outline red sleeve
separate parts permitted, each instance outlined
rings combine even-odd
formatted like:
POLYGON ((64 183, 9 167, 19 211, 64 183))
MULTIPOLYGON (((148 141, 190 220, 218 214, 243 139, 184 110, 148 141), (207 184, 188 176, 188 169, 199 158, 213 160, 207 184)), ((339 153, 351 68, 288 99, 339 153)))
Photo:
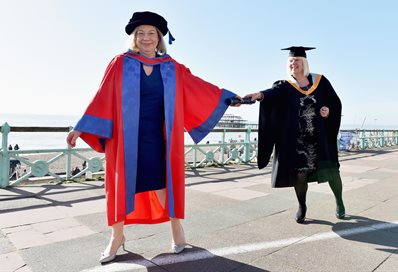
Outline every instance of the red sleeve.
POLYGON ((191 72, 185 67, 183 67, 184 109, 184 117, 185 115, 184 124, 186 129, 196 143, 203 139, 215 126, 224 114, 228 107, 226 100, 237 95, 225 89, 222 89, 191 74, 191 72))
POLYGON ((96 94, 88 106, 84 114, 75 127, 75 130, 82 132, 81 137, 90 147, 99 152, 104 152, 104 143, 106 139, 112 138, 113 132, 115 113, 115 93, 117 88, 120 87, 121 81, 119 76, 121 73, 122 65, 122 57, 117 56, 109 64, 96 94))

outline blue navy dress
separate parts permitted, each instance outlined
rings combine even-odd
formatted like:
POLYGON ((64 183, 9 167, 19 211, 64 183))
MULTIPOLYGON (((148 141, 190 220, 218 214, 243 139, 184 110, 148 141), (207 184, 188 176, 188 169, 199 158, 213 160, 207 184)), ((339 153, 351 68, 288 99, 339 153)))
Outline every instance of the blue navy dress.
POLYGON ((136 188, 136 193, 161 189, 165 188, 166 181, 165 180, 165 142, 163 129, 165 117, 164 116, 164 88, 161 76, 159 65, 154 65, 152 73, 147 77, 141 64, 140 89, 140 109, 139 124, 138 147, 137 177, 136 188))

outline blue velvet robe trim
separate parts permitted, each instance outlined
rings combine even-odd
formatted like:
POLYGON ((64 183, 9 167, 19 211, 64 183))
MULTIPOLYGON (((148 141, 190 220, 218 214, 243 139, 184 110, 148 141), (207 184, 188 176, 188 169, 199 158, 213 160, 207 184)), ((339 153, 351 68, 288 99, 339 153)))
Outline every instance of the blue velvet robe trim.
POLYGON ((80 120, 79 120, 74 129, 78 131, 84 132, 96 135, 103 138, 112 138, 113 130, 113 121, 99 117, 90 115, 88 114, 84 114, 80 120))
POLYGON ((160 64, 160 69, 163 81, 164 87, 164 104, 165 114, 166 136, 166 179, 168 191, 168 203, 169 213, 170 217, 174 218, 174 204, 173 185, 171 171, 171 165, 170 161, 171 151, 170 147, 171 143, 171 135, 173 127, 176 91, 176 78, 175 67, 173 62, 165 62, 160 64))
POLYGON ((124 142, 125 177, 126 181, 125 185, 126 193, 126 214, 131 213, 134 209, 134 203, 136 187, 137 168, 138 148, 138 134, 139 122, 140 100, 140 63, 137 59, 131 58, 124 58, 122 81, 122 118, 124 142))
MULTIPOLYGON (((140 99, 140 68, 141 62, 134 58, 125 57, 124 61, 123 70, 122 95, 122 110, 125 159, 126 195, 126 215, 134 211, 134 197, 136 190, 137 164, 138 152, 138 135, 139 121, 140 99)), ((164 87, 165 116, 166 130, 166 158, 170 157, 171 132, 173 127, 176 86, 176 79, 174 63, 170 62, 159 63, 164 87)), ((168 193, 168 205, 170 217, 174 217, 174 201, 170 160, 166 159, 166 169, 168 193)))
POLYGON ((201 125, 200 126, 190 130, 188 132, 196 144, 197 143, 198 143, 213 129, 224 114, 228 107, 226 100, 228 99, 236 96, 237 95, 225 89, 224 88, 221 96, 218 105, 210 117, 201 125))

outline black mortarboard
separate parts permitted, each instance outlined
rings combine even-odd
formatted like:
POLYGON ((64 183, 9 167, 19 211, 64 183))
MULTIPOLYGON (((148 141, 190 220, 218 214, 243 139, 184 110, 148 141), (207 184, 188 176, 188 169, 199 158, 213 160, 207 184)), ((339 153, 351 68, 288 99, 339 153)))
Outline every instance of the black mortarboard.
POLYGON ((309 47, 295 46, 291 46, 291 47, 280 49, 283 50, 290 50, 289 55, 291 57, 302 57, 306 58, 306 52, 304 51, 315 49, 315 47, 309 47))
POLYGON ((129 35, 133 32, 135 28, 141 25, 150 25, 154 26, 159 29, 161 33, 162 33, 164 37, 166 35, 168 31, 167 22, 163 17, 155 13, 147 11, 143 11, 145 12, 135 12, 127 25, 126 24, 125 30, 128 35, 129 35))

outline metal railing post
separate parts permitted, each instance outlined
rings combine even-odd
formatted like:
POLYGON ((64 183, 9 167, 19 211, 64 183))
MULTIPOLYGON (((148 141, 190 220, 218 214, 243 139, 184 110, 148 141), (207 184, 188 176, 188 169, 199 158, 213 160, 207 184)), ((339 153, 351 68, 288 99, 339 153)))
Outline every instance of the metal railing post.
POLYGON ((398 130, 396 130, 395 133, 395 144, 398 145, 398 130))
POLYGON ((221 151, 221 162, 224 166, 225 158, 225 141, 226 129, 223 129, 222 136, 221 151))
MULTIPOLYGON (((68 145, 67 144, 67 148, 66 163, 66 170, 65 168, 66 177, 65 177, 67 181, 71 176, 71 156, 72 148, 68 145)), ((69 127, 69 132, 73 130, 73 128, 71 127, 69 127)))
POLYGON ((361 130, 361 137, 360 135, 361 143, 361 150, 364 150, 365 148, 365 130, 361 130))
POLYGON ((0 171, 0 187, 2 188, 6 188, 9 184, 9 177, 10 163, 8 149, 8 135, 10 131, 10 127, 6 121, 1 128, 2 138, 2 148, 0 152, 0 158, 1 162, 0 171))
POLYGON ((245 140, 245 144, 244 142, 245 147, 244 156, 244 162, 247 163, 250 161, 250 137, 251 129, 249 126, 246 131, 245 140))
POLYGON ((384 128, 381 132, 381 147, 384 147, 385 145, 385 133, 384 128))
POLYGON ((195 144, 195 146, 193 150, 194 155, 193 158, 193 168, 196 168, 197 166, 197 144, 195 144))

